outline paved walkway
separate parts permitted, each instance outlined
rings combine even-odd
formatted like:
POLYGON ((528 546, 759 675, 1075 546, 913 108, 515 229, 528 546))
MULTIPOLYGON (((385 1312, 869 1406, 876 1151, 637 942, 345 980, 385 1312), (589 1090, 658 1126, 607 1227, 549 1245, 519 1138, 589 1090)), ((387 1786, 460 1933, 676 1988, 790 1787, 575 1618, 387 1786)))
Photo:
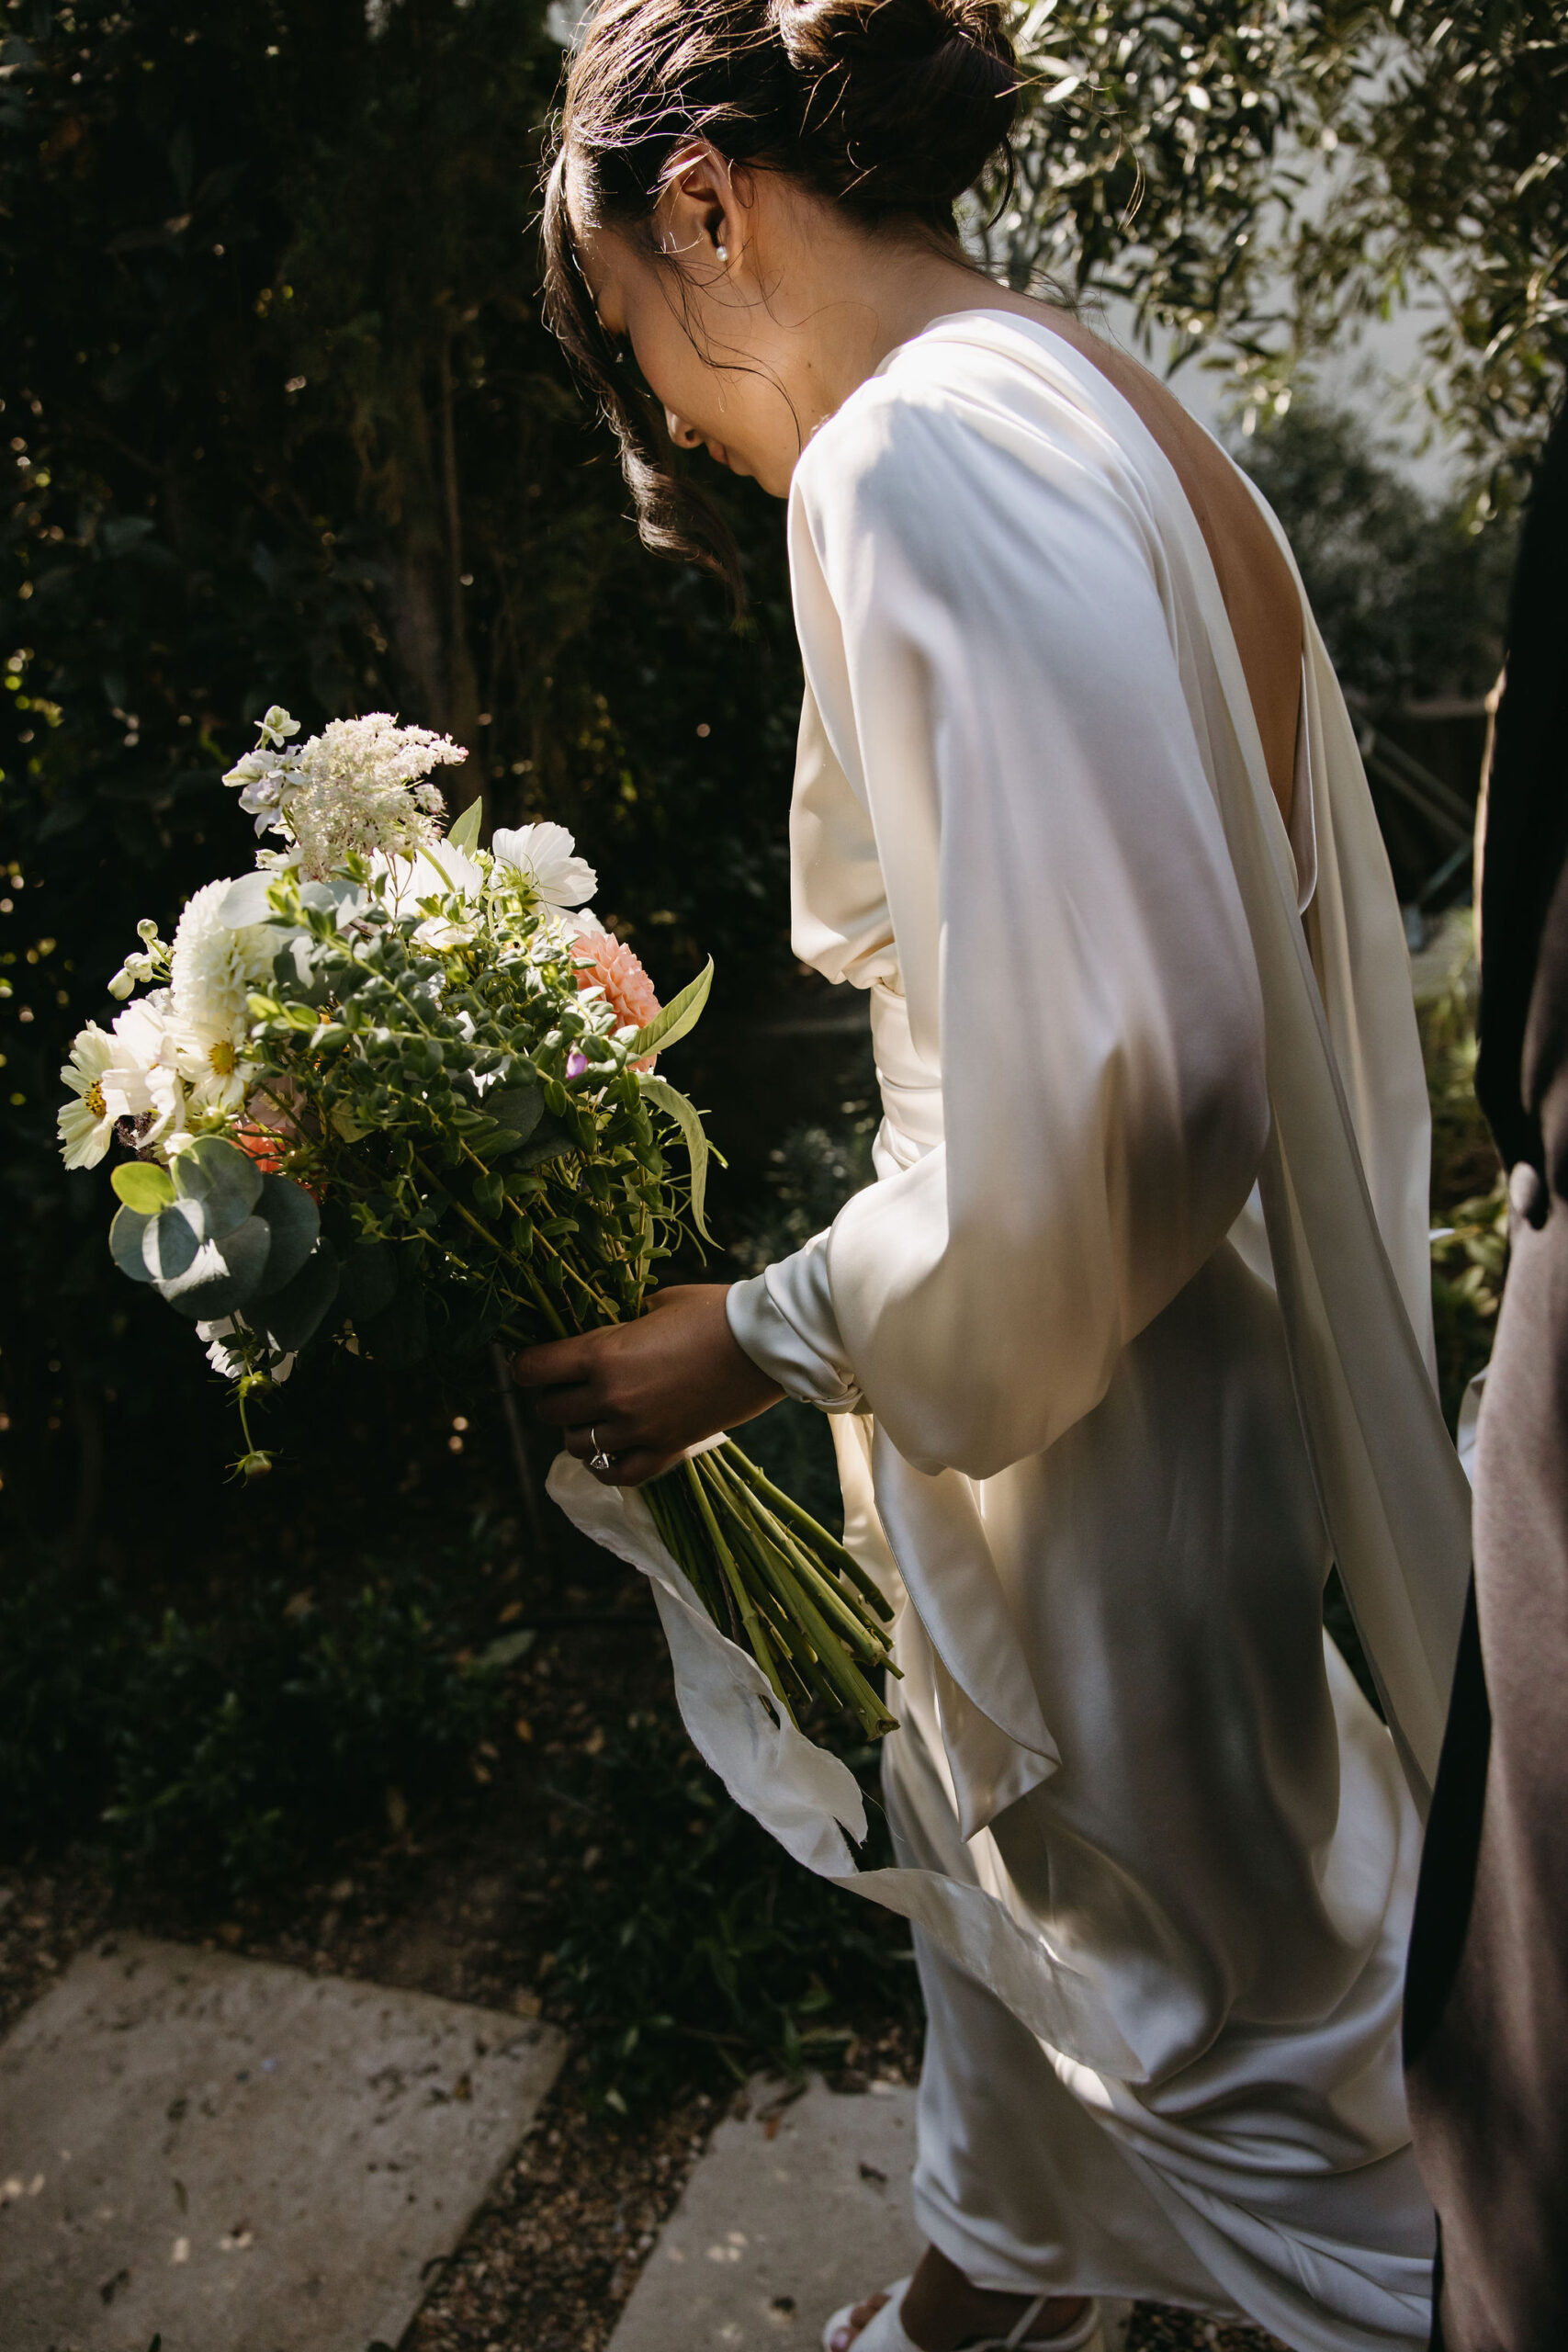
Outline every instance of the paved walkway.
POLYGON ((555 2030, 457 2003, 125 1937, 81 1957, 0 2047, 0 2299, 5 2352, 145 2352, 156 2332, 165 2352, 364 2352, 395 2346, 417 2308, 431 2262, 455 2248, 473 2211, 526 2130, 560 2065, 565 2042, 555 2030))
POLYGON ((876 2290, 910 2269, 921 2245, 908 2200, 915 2142, 914 2091, 880 2084, 864 2096, 837 2096, 814 2076, 804 2093, 793 2098, 779 2086, 754 2087, 750 2115, 720 2123, 638 2280, 612 2342, 611 2352, 816 2352, 823 2322, 836 2307, 876 2290))

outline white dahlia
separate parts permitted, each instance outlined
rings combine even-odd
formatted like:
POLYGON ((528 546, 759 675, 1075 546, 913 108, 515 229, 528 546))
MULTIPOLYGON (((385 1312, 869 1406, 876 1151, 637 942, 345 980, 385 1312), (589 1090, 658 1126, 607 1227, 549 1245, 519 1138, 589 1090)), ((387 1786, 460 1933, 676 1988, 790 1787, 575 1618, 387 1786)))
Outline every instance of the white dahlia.
POLYGON ((171 952, 171 984, 174 1010, 178 1024, 198 1042, 233 1041, 244 1035, 247 995, 268 976, 280 935, 265 923, 235 928, 223 922, 220 910, 232 883, 220 878, 203 886, 190 899, 176 927, 171 952))

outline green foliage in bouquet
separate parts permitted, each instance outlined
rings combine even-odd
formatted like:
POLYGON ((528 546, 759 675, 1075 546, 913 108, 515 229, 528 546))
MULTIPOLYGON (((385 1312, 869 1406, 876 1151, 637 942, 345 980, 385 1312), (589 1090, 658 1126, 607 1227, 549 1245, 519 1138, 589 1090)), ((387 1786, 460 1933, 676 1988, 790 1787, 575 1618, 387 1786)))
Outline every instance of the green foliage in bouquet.
MULTIPOLYGON (((686 1216, 700 1228, 707 1146, 686 1098, 632 1065, 695 1021, 707 990, 706 972, 642 1032, 625 1028, 602 993, 582 994, 570 936, 529 914, 526 889, 502 887, 476 902, 437 882, 416 900, 387 903, 362 864, 329 884, 256 875, 276 948, 267 985, 249 994, 247 1047, 258 1069, 236 1136, 198 1136, 163 1166, 139 1159, 114 1171, 120 1203, 109 1242, 118 1264, 194 1320, 229 1325, 217 1338, 239 1364, 242 1407, 254 1384, 320 1335, 334 1333, 363 1353, 405 1367, 430 1352, 465 1353, 500 1334, 522 1344, 635 1316, 686 1216), (689 1176, 678 1179, 665 1148, 677 1137, 690 1146, 689 1176)), ((259 895, 243 883, 245 912, 259 895)), ((253 1447, 244 1467, 265 1464, 253 1447)))

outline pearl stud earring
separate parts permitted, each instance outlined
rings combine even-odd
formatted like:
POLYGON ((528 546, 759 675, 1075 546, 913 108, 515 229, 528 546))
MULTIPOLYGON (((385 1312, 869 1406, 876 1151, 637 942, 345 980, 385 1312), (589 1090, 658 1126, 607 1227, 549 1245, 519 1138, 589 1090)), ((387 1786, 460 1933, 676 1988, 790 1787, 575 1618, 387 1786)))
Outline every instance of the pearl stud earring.
POLYGON ((715 250, 716 257, 720 263, 728 263, 728 248, 723 243, 716 243, 715 250))

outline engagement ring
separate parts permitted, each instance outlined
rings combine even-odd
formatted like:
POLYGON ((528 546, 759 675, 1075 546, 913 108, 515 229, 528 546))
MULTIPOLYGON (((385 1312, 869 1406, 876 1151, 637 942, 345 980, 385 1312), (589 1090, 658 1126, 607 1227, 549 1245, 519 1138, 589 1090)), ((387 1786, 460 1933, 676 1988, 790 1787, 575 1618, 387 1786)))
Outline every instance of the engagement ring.
POLYGON ((604 1451, 598 1439, 595 1427, 591 1425, 589 1430, 590 1442, 592 1449, 589 1457, 588 1465, 592 1471, 602 1472, 613 1467, 614 1457, 604 1451))

